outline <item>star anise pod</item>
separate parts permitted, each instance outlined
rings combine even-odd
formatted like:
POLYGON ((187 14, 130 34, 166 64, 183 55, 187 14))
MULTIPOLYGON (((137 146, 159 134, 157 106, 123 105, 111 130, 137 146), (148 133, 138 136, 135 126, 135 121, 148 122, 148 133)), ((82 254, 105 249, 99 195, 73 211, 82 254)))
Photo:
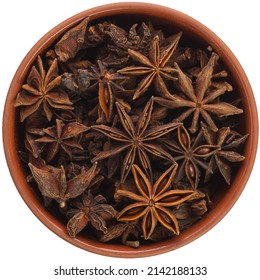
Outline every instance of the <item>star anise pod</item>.
POLYGON ((141 228, 138 222, 139 221, 128 221, 130 222, 121 223, 117 223, 112 225, 107 228, 107 232, 101 236, 99 240, 102 242, 108 242, 119 237, 121 237, 122 244, 124 244, 131 247, 137 248, 140 244, 139 239, 138 241, 141 232, 141 228))
POLYGON ((38 185, 38 187, 44 197, 55 199, 59 204, 60 208, 65 208, 68 200, 75 198, 82 194, 86 189, 90 187, 97 174, 99 173, 99 168, 97 168, 97 163, 94 163, 90 169, 86 171, 67 181, 66 174, 64 167, 57 168, 50 165, 46 165, 39 168, 30 163, 28 164, 34 178, 38 185))
POLYGON ((25 146, 28 151, 32 154, 34 158, 39 158, 44 149, 44 145, 41 143, 36 142, 36 138, 44 135, 43 129, 40 128, 28 127, 25 132, 25 146))
POLYGON ((116 211, 111 205, 107 204, 105 197, 100 194, 94 197, 90 191, 88 191, 83 194, 81 198, 73 202, 73 204, 76 209, 70 209, 67 215, 71 217, 67 224, 67 230, 69 235, 73 238, 90 223, 94 228, 105 233, 107 232, 106 221, 106 215, 109 218, 114 218, 116 215, 116 211))
POLYGON ((150 98, 138 120, 137 124, 135 125, 130 117, 119 103, 116 103, 119 119, 124 130, 120 130, 120 129, 103 125, 94 125, 92 128, 104 134, 110 138, 122 143, 107 151, 100 152, 91 162, 99 161, 106 158, 114 156, 126 150, 127 150, 122 165, 121 178, 121 182, 124 182, 131 169, 131 167, 135 161, 137 153, 146 174, 151 178, 152 177, 151 164, 148 154, 149 153, 158 157, 173 161, 173 159, 170 154, 159 145, 155 140, 175 129, 182 124, 178 123, 169 123, 148 129, 147 130, 153 108, 153 98, 150 98))
POLYGON ((55 53, 57 54, 59 61, 66 62, 76 57, 77 54, 81 51, 91 47, 94 47, 103 42, 105 34, 105 30, 109 27, 110 23, 107 22, 99 23, 95 25, 88 26, 90 18, 87 17, 81 21, 78 25, 68 30, 56 44, 55 47, 55 53))
POLYGON ((207 64, 201 71, 196 80, 194 87, 192 81, 181 69, 176 62, 175 65, 178 76, 178 83, 181 93, 172 95, 167 98, 158 97, 154 98, 156 102, 161 105, 171 109, 188 108, 176 118, 180 121, 183 121, 193 114, 191 125, 189 129, 194 134, 198 129, 198 124, 200 116, 204 119, 207 124, 215 131, 218 129, 211 115, 221 118, 227 116, 238 114, 240 114, 244 111, 228 103, 220 101, 221 102, 215 102, 219 97, 228 91, 232 90, 230 85, 226 83, 222 83, 220 87, 217 88, 211 87, 211 81, 214 67, 218 59, 217 53, 213 53, 207 64))
MULTIPOLYGON (((198 78, 199 75, 202 70, 208 63, 210 58, 209 58, 207 53, 203 50, 200 49, 196 50, 197 56, 198 62, 199 60, 199 65, 191 68, 187 69, 187 72, 192 76, 198 78)), ((221 84, 226 83, 222 78, 226 78, 228 75, 227 71, 222 69, 218 63, 214 66, 212 75, 211 80, 211 86, 215 87, 216 88, 220 87, 221 84)), ((213 50, 209 47, 208 46, 209 51, 212 51, 213 50)), ((230 86, 230 90, 232 90, 231 84, 230 86)))
POLYGON ((90 81, 95 81, 91 88, 98 87, 98 96, 100 112, 99 113, 101 119, 103 113, 106 121, 110 121, 112 116, 112 112, 114 103, 114 91, 125 91, 122 85, 128 78, 117 73, 116 73, 114 69, 107 69, 103 63, 99 59, 97 62, 98 67, 94 66, 91 67, 94 72, 89 72, 89 77, 90 81))
MULTIPOLYGON (((231 168, 230 164, 243 161, 246 158, 235 150, 240 146, 247 140, 248 134, 243 136, 233 131, 228 127, 224 127, 220 128, 217 132, 213 131, 210 127, 203 127, 204 136, 209 145, 218 145, 220 148, 212 155, 210 159, 209 166, 213 171, 219 169, 220 173, 223 177, 228 185, 230 185, 231 177, 231 168)), ((212 174, 207 171, 205 177, 205 182, 208 182, 212 174)))
POLYGON ((54 126, 43 129, 42 130, 44 134, 41 138, 36 139, 35 142, 40 143, 48 143, 46 159, 47 163, 52 160, 61 148, 68 154, 71 159, 72 155, 71 148, 83 149, 78 140, 77 136, 83 132, 87 131, 89 128, 77 122, 73 122, 66 124, 61 120, 56 119, 56 125, 54 126))
POLYGON ((120 221, 133 221, 142 218, 142 229, 145 239, 149 239, 155 228, 158 222, 162 225, 170 230, 176 235, 180 234, 177 220, 168 207, 177 206, 181 204, 192 197, 195 191, 190 190, 169 190, 176 172, 178 165, 175 163, 164 172, 154 184, 149 180, 138 166, 134 164, 132 168, 136 186, 138 190, 139 194, 125 190, 118 190, 119 194, 125 197, 127 197, 137 202, 128 205, 123 210, 118 213, 117 219, 120 221))
POLYGON ((178 175, 176 176, 175 181, 177 183, 186 176, 190 183, 192 188, 196 189, 198 185, 200 176, 200 168, 212 172, 208 164, 205 160, 213 154, 219 149, 219 145, 209 144, 201 144, 201 138, 203 137, 203 133, 202 129, 192 143, 190 136, 188 132, 184 126, 179 126, 177 136, 177 141, 167 139, 163 139, 162 142, 175 154, 173 154, 175 162, 182 162, 179 165, 178 175))
POLYGON ((182 33, 178 33, 167 47, 160 51, 159 41, 159 37, 155 36, 151 44, 151 48, 149 53, 149 57, 144 56, 143 54, 137 51, 130 49, 128 51, 129 54, 135 62, 136 62, 141 66, 129 66, 122 69, 118 70, 118 72, 125 75, 134 76, 144 76, 140 82, 135 90, 134 94, 133 99, 136 99, 146 92, 152 83, 154 84, 156 89, 161 96, 168 97, 172 95, 168 90, 166 85, 163 79, 170 80, 176 80, 176 78, 171 74, 176 72, 175 69, 167 65, 167 63, 170 58, 175 50, 177 46, 182 33))
POLYGON ((110 50, 115 53, 116 53, 120 56, 128 56, 127 50, 129 49, 133 49, 137 51, 140 50, 146 50, 151 41, 151 37, 152 37, 151 31, 148 26, 144 23, 143 22, 137 30, 138 24, 135 24, 131 26, 128 32, 124 29, 116 25, 112 24, 110 25, 109 30, 105 33, 109 35, 114 44, 112 45, 113 44, 108 45, 109 50, 110 50))
POLYGON ((87 17, 76 26, 68 30, 57 43, 55 46, 55 52, 58 56, 59 60, 64 62, 70 59, 75 57, 78 51, 85 47, 85 38, 87 30, 87 26, 89 22, 90 19, 91 18, 87 17))
POLYGON ((54 60, 46 74, 43 64, 42 59, 38 55, 36 66, 33 66, 27 79, 27 83, 22 86, 22 91, 18 93, 17 97, 15 101, 15 106, 20 107, 20 117, 21 123, 28 117, 37 111, 37 110, 42 109, 46 117, 50 121, 53 115, 53 109, 69 110, 73 110, 72 103, 69 98, 67 94, 59 87, 61 78, 58 73, 58 68, 57 59, 54 60))

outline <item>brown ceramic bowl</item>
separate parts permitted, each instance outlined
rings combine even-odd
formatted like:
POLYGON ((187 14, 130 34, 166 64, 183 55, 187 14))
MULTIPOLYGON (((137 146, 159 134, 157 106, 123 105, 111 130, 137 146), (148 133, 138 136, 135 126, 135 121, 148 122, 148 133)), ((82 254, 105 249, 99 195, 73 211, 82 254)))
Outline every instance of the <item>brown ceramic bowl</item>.
POLYGON ((237 59, 226 45, 209 29, 194 19, 182 13, 172 9, 156 5, 140 3, 117 3, 93 8, 76 15, 66 20, 51 30, 36 43, 25 57, 18 69, 11 84, 6 100, 3 122, 3 137, 6 159, 14 182, 20 194, 30 209, 49 229, 68 242, 85 250, 104 255, 118 257, 142 257, 154 255, 174 250, 189 243, 203 235, 219 222, 228 212, 237 200, 244 188, 250 175, 253 166, 257 148, 258 130, 257 111, 253 93, 247 78, 237 59), (116 17, 122 20, 142 21, 151 20, 166 31, 168 27, 171 33, 182 30, 185 37, 192 41, 195 45, 205 47, 209 45, 218 53, 225 68, 228 72, 233 86, 242 100, 244 112, 240 127, 242 132, 250 135, 244 147, 244 154, 246 158, 232 178, 232 182, 229 188, 219 188, 219 192, 213 198, 212 209, 199 221, 173 238, 158 243, 142 245, 137 249, 130 248, 122 245, 103 244, 93 239, 79 235, 77 238, 73 239, 68 236, 65 224, 46 210, 41 199, 28 184, 26 180, 27 172, 23 167, 18 155, 19 137, 17 112, 14 106, 14 100, 22 85, 25 81, 29 71, 38 54, 42 53, 58 38, 66 31, 81 21, 85 16, 90 16, 90 20, 103 20, 109 17, 116 17))

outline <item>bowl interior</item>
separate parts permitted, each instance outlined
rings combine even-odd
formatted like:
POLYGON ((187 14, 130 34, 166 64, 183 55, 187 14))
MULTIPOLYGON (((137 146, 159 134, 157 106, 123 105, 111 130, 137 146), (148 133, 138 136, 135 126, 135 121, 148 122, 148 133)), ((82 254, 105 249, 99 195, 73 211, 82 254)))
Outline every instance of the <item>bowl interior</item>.
POLYGON ((235 203, 242 191, 248 179, 254 162, 257 146, 258 128, 256 107, 251 87, 243 70, 236 58, 224 43, 211 31, 206 27, 188 16, 174 10, 160 6, 140 3, 122 3, 98 7, 81 13, 63 22, 48 33, 41 39, 36 44, 29 52, 18 69, 11 84, 6 101, 3 126, 4 144, 7 162, 16 187, 26 203, 38 218, 50 229, 55 233, 72 244, 89 251, 105 255, 120 257, 141 257, 153 255, 176 249, 194 240, 206 232, 222 219, 235 203), (127 26, 138 23, 151 21, 157 29, 162 29, 166 35, 181 31, 183 32, 183 42, 188 45, 206 49, 209 45, 220 56, 221 62, 229 74, 229 80, 234 88, 234 92, 242 101, 244 113, 240 120, 240 132, 250 135, 244 147, 243 153, 246 158, 233 176, 231 186, 227 186, 222 179, 219 184, 212 201, 212 209, 200 220, 177 236, 167 240, 156 243, 142 245, 136 249, 117 244, 103 244, 81 233, 73 240, 67 235, 66 224, 56 210, 50 211, 45 208, 39 191, 27 183, 26 178, 29 173, 22 163, 18 153, 21 147, 20 136, 23 132, 22 128, 18 131, 19 123, 18 113, 13 106, 15 98, 22 85, 26 80, 28 73, 38 54, 42 54, 53 44, 57 41, 64 32, 80 22, 85 16, 90 16, 91 24, 108 20, 119 22, 121 26, 127 26))

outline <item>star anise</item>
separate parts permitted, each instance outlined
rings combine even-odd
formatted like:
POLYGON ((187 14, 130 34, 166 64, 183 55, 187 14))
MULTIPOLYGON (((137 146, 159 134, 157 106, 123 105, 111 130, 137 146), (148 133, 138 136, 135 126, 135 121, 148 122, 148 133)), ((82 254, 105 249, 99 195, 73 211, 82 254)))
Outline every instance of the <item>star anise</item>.
POLYGON ((67 31, 57 43, 55 46, 55 52, 58 56, 59 60, 64 62, 74 57, 77 53, 80 50, 84 47, 87 28, 90 19, 91 18, 87 17, 76 26, 67 31))
POLYGON ((181 165, 179 167, 178 174, 175 179, 177 183, 186 176, 190 183, 192 188, 196 189, 198 185, 200 176, 200 168, 212 172, 205 160, 219 149, 219 145, 207 144, 201 144, 201 139, 203 136, 203 131, 201 130, 195 139, 193 143, 192 142, 189 134, 184 126, 178 127, 177 142, 173 140, 163 139, 162 141, 174 154, 174 160, 177 162, 181 161, 181 165))
POLYGON ((68 30, 56 44, 54 48, 59 60, 63 62, 66 62, 76 57, 77 54, 81 51, 91 47, 94 47, 103 42, 105 34, 105 30, 109 27, 110 23, 107 22, 99 23, 95 25, 88 26, 90 18, 86 16, 86 18, 82 20, 79 24, 72 28, 68 30))
POLYGON ((58 73, 58 68, 57 59, 54 60, 46 74, 43 64, 42 60, 39 55, 37 58, 37 65, 32 67, 31 71, 27 79, 27 84, 22 85, 22 90, 17 96, 15 102, 15 106, 17 107, 21 106, 20 111, 20 119, 22 123, 26 118, 34 113, 39 109, 43 109, 43 112, 46 116, 49 121, 51 120, 53 113, 53 109, 71 110, 73 109, 72 104, 67 94, 58 87, 60 85, 61 77, 58 73))
POLYGON ((74 238, 78 233, 86 227, 89 222, 95 229, 96 229, 105 233, 107 232, 106 221, 106 217, 110 218, 114 218, 116 215, 116 211, 111 205, 107 204, 105 197, 100 194, 94 197, 90 191, 88 191, 83 194, 81 198, 73 202, 73 204, 76 209, 70 209, 67 215, 71 217, 67 224, 67 230, 69 235, 74 238))
MULTIPOLYGON (((204 136, 209 145, 218 145, 220 148, 213 153, 210 159, 209 166, 213 171, 218 169, 223 177, 225 179, 226 183, 230 185, 231 177, 231 169, 230 164, 243 161, 246 158, 235 150, 246 141, 248 135, 243 136, 238 133, 233 131, 228 127, 223 127, 216 132, 215 132, 209 127, 203 127, 204 136)), ((212 174, 207 171, 205 177, 205 182, 208 182, 212 174)))
POLYGON ((126 66, 129 62, 131 58, 128 53, 128 49, 138 51, 144 55, 148 57, 151 42, 156 35, 158 35, 161 42, 165 39, 161 30, 156 30, 155 31, 150 21, 147 26, 143 21, 138 28, 138 24, 132 25, 128 31, 114 24, 111 24, 107 33, 113 42, 107 46, 106 50, 109 50, 110 52, 106 52, 106 56, 102 59, 105 64, 115 67, 118 69, 126 66))
MULTIPOLYGON (((138 24, 136 24, 132 25, 128 32, 124 29, 116 25, 112 24, 109 26, 109 30, 105 33, 110 36, 114 44, 114 46, 118 47, 120 49, 117 49, 113 48, 112 50, 117 52, 121 54, 126 54, 129 48, 137 50, 140 49, 145 49, 150 42, 151 40, 151 32, 148 26, 144 23, 143 22, 138 30, 137 29, 138 24)), ((110 48, 113 46, 109 45, 108 47, 110 48)))
POLYGON ((102 242, 106 242, 110 241, 119 237, 121 237, 122 244, 124 244, 128 246, 136 248, 139 247, 140 243, 138 240, 141 232, 141 228, 138 222, 139 221, 128 221, 130 222, 121 223, 117 223, 112 225, 108 227, 107 232, 101 236, 99 240, 102 242))
POLYGON ((39 158, 44 149, 44 145, 35 141, 37 137, 45 135, 44 134, 43 129, 37 128, 29 127, 26 129, 25 136, 25 145, 27 150, 32 154, 34 158, 39 158))
MULTIPOLYGON (((199 49, 196 51, 198 57, 199 65, 197 66, 195 66, 189 69, 187 69, 187 72, 194 77, 198 78, 199 75, 202 70, 208 63, 210 58, 209 58, 207 53, 203 50, 199 49)), ((221 78, 226 78, 228 75, 227 71, 222 69, 218 63, 214 66, 212 75, 211 80, 211 86, 218 88, 221 83, 226 82, 221 78)), ((212 51, 210 47, 209 46, 209 50, 212 51)), ((230 90, 232 90, 231 86, 230 85, 230 90)))
POLYGON ((69 156, 71 159, 72 155, 71 148, 83 149, 78 140, 77 136, 83 132, 89 129, 89 128, 77 122, 72 122, 65 125, 62 120, 56 119, 56 125, 51 127, 46 128, 41 131, 45 134, 40 138, 36 139, 35 142, 40 143, 47 143, 48 145, 46 159, 47 162, 51 161, 59 151, 61 147, 69 156))
POLYGON ((122 84, 126 81, 127 77, 123 76, 118 73, 116 73, 114 69, 107 69, 103 63, 99 60, 97 61, 98 67, 94 66, 91 67, 94 72, 89 72, 90 81, 95 81, 91 88, 98 86, 98 96, 100 112, 99 113, 101 119, 103 113, 105 121, 110 121, 111 119, 114 102, 114 90, 120 91, 124 91, 122 84))
POLYGON ((215 131, 218 129, 211 115, 214 115, 220 118, 227 116, 238 114, 240 114, 244 111, 226 102, 216 102, 217 99, 226 92, 232 90, 231 86, 226 83, 222 83, 221 86, 216 88, 211 86, 212 73, 218 59, 218 55, 213 52, 206 66, 202 69, 197 78, 194 87, 192 81, 180 68, 176 62, 175 65, 178 76, 178 83, 181 93, 179 94, 175 94, 166 98, 158 97, 154 98, 156 102, 161 105, 171 109, 188 108, 176 118, 180 121, 183 121, 191 115, 193 115, 191 125, 189 129, 194 134, 198 129, 198 123, 200 116, 204 119, 207 124, 215 131))
POLYGON ((114 156, 126 150, 127 150, 122 165, 121 178, 121 182, 124 182, 131 169, 131 167, 135 160, 137 154, 146 174, 151 178, 152 177, 151 164, 147 153, 172 161, 174 161, 170 154, 159 145, 155 140, 175 129, 182 124, 178 123, 169 123, 148 129, 147 130, 153 108, 153 98, 151 98, 145 107, 135 126, 131 118, 128 114, 127 114, 122 105, 116 103, 118 115, 122 126, 124 130, 120 130, 120 129, 103 125, 94 125, 92 128, 104 134, 110 138, 122 143, 121 145, 118 145, 107 151, 100 152, 91 162, 99 161, 106 158, 114 156))
POLYGON ((82 194, 86 189, 90 187, 97 174, 99 173, 99 168, 97 168, 97 163, 94 163, 89 170, 85 171, 73 178, 67 181, 66 174, 64 167, 57 168, 50 165, 46 165, 40 168, 37 167, 30 163, 29 162, 29 166, 33 176, 38 185, 38 187, 44 197, 55 199, 59 204, 60 208, 65 208, 68 200, 75 198, 82 194))
POLYGON ((164 172, 154 184, 149 180, 138 166, 134 164, 132 168, 136 186, 138 190, 139 194, 125 190, 118 190, 119 194, 125 197, 127 197, 137 202, 128 205, 123 210, 118 213, 117 219, 120 221, 130 221, 142 218, 142 229, 145 239, 149 239, 155 228, 158 222, 170 230, 176 235, 180 234, 177 220, 168 207, 177 206, 181 204, 192 197, 195 191, 190 190, 169 190, 176 172, 178 165, 175 163, 164 172))
POLYGON ((151 44, 151 48, 149 53, 149 57, 144 56, 143 54, 137 51, 130 49, 128 51, 129 54, 135 62, 136 62, 141 66, 131 66, 118 70, 118 72, 125 75, 134 76, 144 76, 140 82, 135 90, 134 94, 133 99, 136 99, 148 90, 153 81, 156 89, 161 96, 167 97, 172 96, 167 87, 163 79, 170 80, 176 80, 176 78, 171 74, 176 72, 175 69, 167 65, 168 61, 177 47, 179 40, 181 36, 181 33, 178 33, 167 47, 160 51, 159 40, 159 36, 155 36, 151 44))

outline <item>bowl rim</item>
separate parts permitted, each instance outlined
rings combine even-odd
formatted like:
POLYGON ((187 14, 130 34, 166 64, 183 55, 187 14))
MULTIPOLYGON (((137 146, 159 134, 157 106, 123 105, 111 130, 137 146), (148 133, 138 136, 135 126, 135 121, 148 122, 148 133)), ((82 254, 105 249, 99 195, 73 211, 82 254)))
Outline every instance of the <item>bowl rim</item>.
POLYGON ((6 99, 3 116, 3 141, 6 160, 11 176, 16 187, 21 196, 27 205, 37 218, 49 229, 63 239, 72 244, 80 248, 90 252, 112 257, 134 258, 151 256, 168 252, 181 247, 195 240, 207 232, 217 224, 230 210, 238 199, 246 184, 252 171, 256 155, 258 139, 258 123, 257 110, 253 92, 247 77, 242 67, 233 53, 221 39, 212 31, 200 22, 188 15, 171 8, 155 4, 136 2, 124 2, 103 5, 92 8, 79 13, 63 21, 48 32, 32 47, 24 58, 17 70, 10 85, 6 99), (64 225, 55 219, 34 196, 28 187, 16 149, 14 133, 15 129, 15 109, 13 105, 17 93, 21 86, 24 79, 36 57, 50 46, 54 40, 62 35, 66 31, 82 20, 87 16, 92 20, 119 15, 126 14, 147 16, 154 15, 172 22, 174 16, 174 22, 187 27, 199 37, 208 42, 224 61, 228 63, 230 69, 235 77, 240 89, 246 95, 243 94, 245 110, 247 113, 247 131, 251 133, 247 141, 245 151, 246 161, 240 169, 240 175, 236 176, 228 194, 218 204, 218 205, 203 218, 192 226, 192 232, 188 230, 183 231, 180 235, 171 239, 148 245, 143 245, 136 249, 120 245, 102 243, 79 236, 74 239, 70 238, 66 232, 64 225))

